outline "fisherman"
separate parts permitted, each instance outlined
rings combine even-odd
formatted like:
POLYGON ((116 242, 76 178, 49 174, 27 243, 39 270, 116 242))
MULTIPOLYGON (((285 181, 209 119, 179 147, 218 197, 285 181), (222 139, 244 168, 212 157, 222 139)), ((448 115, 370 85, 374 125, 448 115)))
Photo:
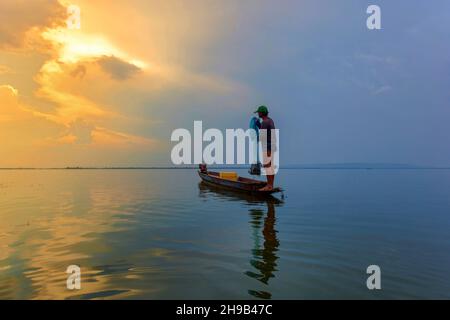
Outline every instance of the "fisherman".
MULTIPOLYGON (((268 115, 268 108, 262 104, 255 112, 261 120, 261 122, 256 120, 256 124, 259 129, 266 133, 262 136, 266 136, 267 138, 261 140, 262 147, 263 161, 263 165, 267 178, 267 185, 259 191, 268 191, 273 190, 274 186, 274 179, 275 175, 272 158, 272 151, 275 151, 276 146, 272 144, 272 133, 272 129, 275 130, 274 122, 268 115)), ((273 139, 274 143, 277 139, 273 139)), ((273 134, 275 134, 274 130, 273 134)))

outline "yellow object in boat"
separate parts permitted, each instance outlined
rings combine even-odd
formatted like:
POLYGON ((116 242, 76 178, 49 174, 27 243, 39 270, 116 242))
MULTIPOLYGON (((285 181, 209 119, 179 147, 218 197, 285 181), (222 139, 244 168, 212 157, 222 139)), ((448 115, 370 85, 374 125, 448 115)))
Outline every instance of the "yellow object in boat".
POLYGON ((231 180, 235 181, 238 180, 238 176, 236 172, 220 172, 219 175, 220 173, 220 178, 224 179, 231 180))

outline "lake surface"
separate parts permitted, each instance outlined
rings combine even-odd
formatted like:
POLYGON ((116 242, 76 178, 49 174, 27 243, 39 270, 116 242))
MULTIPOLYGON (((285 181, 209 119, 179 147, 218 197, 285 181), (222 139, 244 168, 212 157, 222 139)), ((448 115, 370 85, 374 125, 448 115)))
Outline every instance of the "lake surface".
POLYGON ((284 202, 273 199, 264 201, 203 186, 194 170, 0 170, 0 299, 261 299, 360 298, 365 299, 450 298, 450 170, 280 170, 276 183, 286 188, 284 202), (374 264, 381 267, 381 290, 368 290, 366 268, 374 264), (67 290, 68 265, 78 265, 81 269, 81 290, 67 290))

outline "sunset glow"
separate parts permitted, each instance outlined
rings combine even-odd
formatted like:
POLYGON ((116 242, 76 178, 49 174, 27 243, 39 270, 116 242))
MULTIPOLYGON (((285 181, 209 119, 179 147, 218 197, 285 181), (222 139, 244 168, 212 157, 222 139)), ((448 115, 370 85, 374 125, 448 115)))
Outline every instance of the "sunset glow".
POLYGON ((70 30, 66 28, 57 28, 53 29, 48 29, 42 33, 43 38, 52 42, 58 49, 58 62, 75 64, 81 61, 97 58, 104 56, 114 56, 121 59, 142 69, 146 67, 147 64, 136 59, 130 59, 127 54, 123 53, 102 36, 91 35, 87 35, 77 30, 70 30))

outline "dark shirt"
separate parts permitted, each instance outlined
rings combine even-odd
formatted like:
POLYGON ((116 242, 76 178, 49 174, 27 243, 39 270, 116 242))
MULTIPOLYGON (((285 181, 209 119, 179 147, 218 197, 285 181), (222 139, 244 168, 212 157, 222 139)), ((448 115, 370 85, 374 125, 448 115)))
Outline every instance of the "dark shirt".
MULTIPOLYGON (((263 145, 263 148, 264 150, 266 146, 266 151, 272 151, 272 138, 271 140, 272 129, 275 129, 274 121, 270 118, 268 117, 265 119, 261 121, 263 122, 257 122, 257 125, 259 129, 266 129, 267 135, 267 143, 264 147, 264 143, 262 140, 263 145)), ((275 143, 275 138, 277 137, 274 137, 274 141, 275 143)))

